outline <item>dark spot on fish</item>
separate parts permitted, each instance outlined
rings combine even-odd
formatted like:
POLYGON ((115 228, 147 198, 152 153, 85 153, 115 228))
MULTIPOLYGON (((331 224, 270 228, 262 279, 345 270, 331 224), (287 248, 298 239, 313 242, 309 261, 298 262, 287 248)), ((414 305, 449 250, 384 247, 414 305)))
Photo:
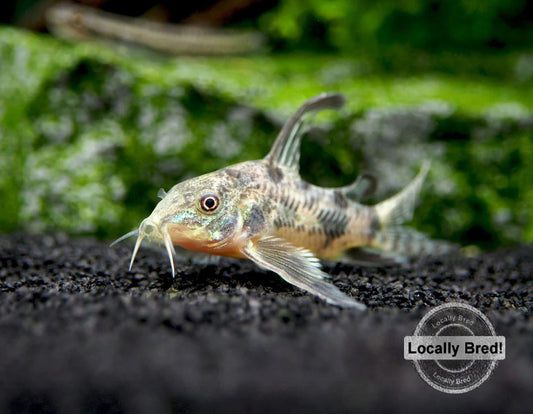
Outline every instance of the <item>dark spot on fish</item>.
POLYGON ((335 239, 340 237, 345 233, 339 229, 331 228, 326 228, 323 230, 326 237, 324 244, 324 248, 328 247, 331 242, 335 239))
POLYGON ((233 178, 240 179, 242 175, 241 171, 230 168, 227 168, 224 170, 227 175, 233 178))
POLYGON ((310 184, 304 181, 300 181, 300 186, 301 190, 305 191, 309 189, 310 185, 310 184))
POLYGON ((269 204, 265 204, 265 202, 262 207, 262 209, 263 213, 268 215, 272 210, 271 206, 269 204))
POLYGON ((284 175, 280 168, 271 165, 267 165, 267 172, 269 177, 271 181, 277 184, 278 183, 283 179, 284 175))
POLYGON ((333 211, 321 210, 317 218, 321 225, 323 233, 326 237, 324 247, 327 247, 331 242, 333 240, 340 237, 346 233, 346 229, 349 222, 348 217, 338 211, 333 211))
POLYGON ((228 193, 229 190, 227 186, 223 185, 219 185, 218 190, 219 192, 223 194, 228 193))
POLYGON ((322 222, 327 222, 329 217, 330 211, 322 209, 318 212, 317 219, 322 222))
POLYGON ((291 211, 293 209, 295 201, 295 199, 291 197, 290 200, 288 207, 291 211))
POLYGON ((343 192, 336 190, 338 191, 334 191, 334 202, 336 206, 342 209, 346 208, 348 205, 348 203, 345 197, 342 193, 343 192))
POLYGON ((254 194, 256 194, 252 191, 248 191, 248 188, 246 188, 240 193, 239 197, 240 201, 244 204, 249 204, 247 203, 251 200, 256 200, 256 198, 254 198, 254 194))
POLYGON ((279 217, 275 219, 274 219, 273 223, 276 228, 277 229, 284 227, 282 228, 295 228, 295 222, 293 218, 283 218, 279 217))
POLYGON ((285 197, 281 199, 281 204, 285 206, 288 210, 292 211, 297 210, 298 206, 299 206, 299 202, 294 199, 296 198, 289 196, 283 196, 285 197))
POLYGON ((189 192, 185 193, 176 195, 173 199, 173 203, 179 203, 184 201, 184 202, 188 204, 194 202, 195 196, 195 194, 191 192, 189 192))
POLYGON ((317 205, 315 204, 316 200, 314 198, 310 197, 305 197, 304 199, 304 203, 303 207, 304 209, 313 210, 317 205))
POLYGON ((264 228, 265 224, 265 219, 262 210, 258 204, 254 204, 244 218, 244 225, 248 230, 250 234, 256 234, 260 232, 264 228))
POLYGON ((340 236, 335 233, 330 233, 330 232, 325 230, 324 233, 326 237, 323 247, 325 248, 329 246, 329 245, 335 238, 340 237, 340 236))
POLYGON ((381 229, 381 224, 379 221, 379 219, 375 211, 376 210, 371 210, 372 218, 370 225, 370 229, 373 231, 377 231, 381 229))

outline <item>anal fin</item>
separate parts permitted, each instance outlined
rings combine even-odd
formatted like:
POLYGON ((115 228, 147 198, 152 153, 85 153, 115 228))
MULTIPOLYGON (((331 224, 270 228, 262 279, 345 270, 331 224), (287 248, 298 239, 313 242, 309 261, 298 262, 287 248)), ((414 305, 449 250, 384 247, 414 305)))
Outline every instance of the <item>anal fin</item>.
POLYGON ((320 269, 320 262, 309 250, 302 248, 298 248, 284 240, 274 237, 265 237, 253 242, 249 240, 244 249, 244 254, 250 259, 260 266, 279 274, 284 280, 321 298, 332 304, 342 307, 353 308, 360 310, 366 309, 365 305, 355 300, 342 292, 335 286, 323 279, 330 277, 320 269))

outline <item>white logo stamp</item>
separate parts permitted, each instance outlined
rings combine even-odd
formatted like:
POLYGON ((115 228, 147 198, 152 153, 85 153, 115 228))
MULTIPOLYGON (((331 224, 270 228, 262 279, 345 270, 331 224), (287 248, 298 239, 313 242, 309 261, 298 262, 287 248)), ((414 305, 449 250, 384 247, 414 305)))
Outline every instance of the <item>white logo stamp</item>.
POLYGON ((489 378, 498 361, 505 359, 505 336, 497 336, 491 323, 485 315, 475 308, 467 304, 451 302, 441 305, 433 309, 424 316, 417 326, 413 336, 405 336, 404 341, 404 359, 412 360, 419 374, 429 385, 438 390, 447 393, 464 393, 476 388, 489 378))

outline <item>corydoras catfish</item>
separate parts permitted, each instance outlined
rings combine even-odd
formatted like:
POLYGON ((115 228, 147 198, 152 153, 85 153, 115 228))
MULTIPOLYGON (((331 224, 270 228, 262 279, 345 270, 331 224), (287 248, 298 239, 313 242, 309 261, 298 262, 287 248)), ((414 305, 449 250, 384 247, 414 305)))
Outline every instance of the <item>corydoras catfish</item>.
POLYGON ((142 221, 138 229, 117 240, 133 235, 138 235, 130 263, 130 270, 143 238, 161 241, 166 248, 174 276, 174 244, 190 250, 216 255, 248 259, 260 266, 276 273, 288 282, 335 305, 360 309, 365 309, 364 305, 341 291, 327 280, 330 276, 321 270, 319 259, 335 259, 348 249, 358 248, 363 255, 368 248, 386 253, 390 259, 445 252, 449 244, 435 241, 400 225, 412 217, 415 200, 428 170, 427 162, 413 181, 399 193, 384 201, 372 206, 360 204, 361 199, 371 191, 375 183, 371 175, 362 175, 352 185, 338 188, 322 188, 305 182, 299 175, 299 166, 302 117, 307 113, 325 109, 338 109, 345 103, 342 95, 330 93, 319 95, 306 101, 285 124, 267 156, 261 160, 243 162, 177 184, 167 193, 160 193, 161 200, 150 215, 142 221))

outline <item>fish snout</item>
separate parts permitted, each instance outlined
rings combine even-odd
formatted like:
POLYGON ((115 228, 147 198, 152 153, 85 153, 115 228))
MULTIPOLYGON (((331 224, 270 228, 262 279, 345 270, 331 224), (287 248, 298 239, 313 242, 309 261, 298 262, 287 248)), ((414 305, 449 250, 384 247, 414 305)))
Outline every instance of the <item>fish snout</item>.
POLYGON ((168 255, 172 270, 172 275, 174 278, 175 272, 173 257, 175 253, 173 245, 166 227, 159 222, 154 221, 150 216, 141 222, 138 233, 138 237, 133 250, 129 269, 131 270, 135 258, 142 241, 145 237, 152 240, 162 241, 164 245, 168 255))
POLYGON ((163 224, 155 220, 150 216, 142 221, 139 227, 139 234, 146 238, 150 241, 154 240, 159 241, 163 241, 165 237, 166 232, 163 224))
POLYGON ((148 217, 142 221, 139 227, 139 234, 141 234, 144 236, 148 237, 149 239, 153 239, 155 234, 160 234, 159 227, 156 223, 155 223, 148 217))

